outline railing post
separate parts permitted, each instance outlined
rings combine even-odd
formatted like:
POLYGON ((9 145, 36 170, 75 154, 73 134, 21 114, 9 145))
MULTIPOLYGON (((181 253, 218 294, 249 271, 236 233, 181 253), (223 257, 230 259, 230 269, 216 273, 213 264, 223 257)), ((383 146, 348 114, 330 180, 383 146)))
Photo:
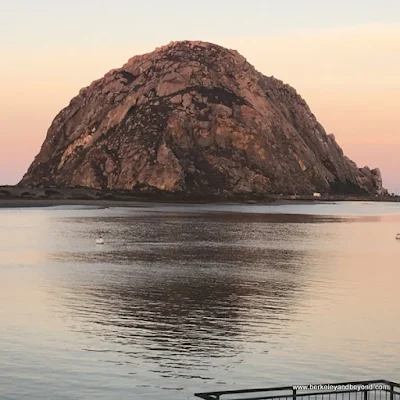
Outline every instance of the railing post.
POLYGON ((368 400, 368 390, 365 390, 364 393, 364 400, 368 400))
POLYGON ((292 400, 296 400, 297 394, 297 390, 293 388, 292 390, 293 392, 292 400))
POLYGON ((392 383, 390 386, 390 400, 394 400, 394 386, 392 383))

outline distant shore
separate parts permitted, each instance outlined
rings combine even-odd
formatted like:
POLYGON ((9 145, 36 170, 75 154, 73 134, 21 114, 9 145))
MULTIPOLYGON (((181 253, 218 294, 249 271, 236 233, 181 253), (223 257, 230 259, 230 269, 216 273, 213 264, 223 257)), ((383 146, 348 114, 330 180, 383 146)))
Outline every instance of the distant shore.
POLYGON ((50 199, 0 199, 0 209, 5 208, 41 208, 46 207, 69 206, 80 206, 98 208, 121 207, 144 207, 139 202, 127 201, 120 201, 98 200, 78 200, 58 199, 54 200, 50 199))
POLYGON ((149 203, 203 204, 208 203, 264 204, 270 205, 346 201, 400 202, 400 196, 387 196, 381 197, 377 196, 343 195, 322 195, 318 197, 311 195, 275 195, 243 194, 234 196, 224 195, 219 196, 213 195, 190 195, 183 193, 168 193, 157 191, 150 192, 116 191, 102 191, 94 189, 78 187, 68 188, 30 188, 14 186, 0 186, 0 208, 41 207, 72 205, 76 206, 105 207, 142 207, 149 203))

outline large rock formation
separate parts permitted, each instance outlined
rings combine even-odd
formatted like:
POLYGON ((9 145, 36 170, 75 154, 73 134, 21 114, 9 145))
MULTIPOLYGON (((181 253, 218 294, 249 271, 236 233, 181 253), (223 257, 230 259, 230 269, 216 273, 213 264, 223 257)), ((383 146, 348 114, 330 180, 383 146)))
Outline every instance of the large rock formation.
POLYGON ((112 189, 155 188, 167 191, 183 191, 190 194, 289 193, 307 194, 313 192, 379 194, 383 192, 380 172, 366 167, 360 169, 344 155, 333 135, 327 135, 305 102, 293 88, 274 78, 263 76, 238 53, 210 43, 185 41, 172 43, 151 53, 134 57, 120 69, 113 70, 81 91, 55 118, 39 153, 20 183, 27 186, 75 185, 112 189))

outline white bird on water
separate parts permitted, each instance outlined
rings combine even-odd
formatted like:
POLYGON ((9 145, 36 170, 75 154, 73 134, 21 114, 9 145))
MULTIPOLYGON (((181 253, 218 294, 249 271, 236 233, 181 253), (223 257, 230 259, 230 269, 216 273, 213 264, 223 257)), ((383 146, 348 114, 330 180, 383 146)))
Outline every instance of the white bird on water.
POLYGON ((104 241, 101 235, 100 234, 99 238, 96 239, 96 244, 104 244, 104 241))

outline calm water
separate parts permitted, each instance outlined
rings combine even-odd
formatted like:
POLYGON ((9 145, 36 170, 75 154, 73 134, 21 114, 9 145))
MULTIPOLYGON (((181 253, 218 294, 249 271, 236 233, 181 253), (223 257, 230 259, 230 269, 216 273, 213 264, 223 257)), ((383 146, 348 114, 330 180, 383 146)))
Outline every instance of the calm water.
POLYGON ((168 399, 193 399, 193 392, 252 387, 384 378, 396 381, 400 380, 400 242, 394 239, 400 229, 400 204, 341 203, 337 204, 266 206, 201 205, 175 206, 150 205, 139 208, 86 209, 82 208, 0 209, 0 399, 168 399), (106 242, 103 246, 95 245, 94 239, 102 233, 106 242))

